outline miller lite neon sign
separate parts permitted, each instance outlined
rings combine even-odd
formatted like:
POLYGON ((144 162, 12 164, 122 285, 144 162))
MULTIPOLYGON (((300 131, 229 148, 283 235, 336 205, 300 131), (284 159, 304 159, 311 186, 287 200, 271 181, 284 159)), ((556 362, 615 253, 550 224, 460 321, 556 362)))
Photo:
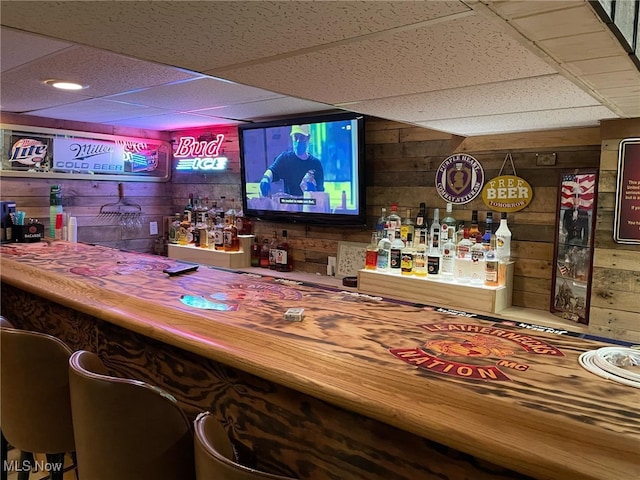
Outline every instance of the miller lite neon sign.
POLYGON ((221 171, 226 170, 228 162, 227 158, 223 156, 219 156, 220 149, 224 140, 224 134, 217 134, 215 139, 210 141, 199 141, 195 138, 190 136, 180 137, 178 145, 174 153, 174 157, 178 159, 176 170, 187 171, 221 171))

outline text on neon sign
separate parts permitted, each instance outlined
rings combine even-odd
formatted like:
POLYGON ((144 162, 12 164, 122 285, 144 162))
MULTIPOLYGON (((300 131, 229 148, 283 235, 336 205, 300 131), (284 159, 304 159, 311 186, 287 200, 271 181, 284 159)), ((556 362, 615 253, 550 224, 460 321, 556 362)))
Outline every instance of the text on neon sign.
POLYGON ((224 134, 217 134, 215 140, 208 141, 198 141, 193 137, 189 136, 181 137, 178 145, 173 155, 177 158, 213 157, 218 157, 220 149, 224 140, 224 134))

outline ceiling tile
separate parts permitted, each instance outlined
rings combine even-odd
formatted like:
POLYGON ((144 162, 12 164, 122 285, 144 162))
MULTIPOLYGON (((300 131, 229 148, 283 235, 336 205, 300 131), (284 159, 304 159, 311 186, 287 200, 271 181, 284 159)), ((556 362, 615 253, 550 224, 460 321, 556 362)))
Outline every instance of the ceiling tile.
POLYGON ((574 127, 598 126, 601 119, 618 118, 618 116, 605 107, 600 106, 563 109, 509 114, 422 122, 416 122, 416 124, 424 127, 465 136, 473 136, 489 134, 499 132, 519 132, 574 127))
POLYGON ((239 104, 210 109, 196 110, 199 115, 216 116, 233 119, 258 120, 263 120, 292 115, 298 115, 323 111, 335 110, 335 107, 329 105, 325 106, 316 102, 311 102, 290 97, 282 97, 278 98, 239 104))
POLYGON ((227 105, 281 97, 282 95, 252 87, 236 84, 225 80, 203 77, 195 80, 145 89, 123 94, 113 95, 107 98, 114 100, 172 109, 184 112, 227 105))
POLYGON ((115 121, 133 117, 140 117, 156 115, 169 112, 165 109, 162 109, 98 99, 91 99, 85 101, 44 109, 34 111, 29 114, 45 117, 96 123, 102 123, 115 121))
POLYGON ((235 125, 241 123, 236 121, 220 118, 199 116, 194 114, 182 113, 172 113, 164 115, 135 118, 113 122, 105 122, 105 124, 112 124, 118 126, 149 129, 160 131, 173 131, 187 128, 200 127, 205 127, 217 125, 235 125))
POLYGON ((553 68, 503 32, 476 14, 414 30, 390 33, 385 36, 347 44, 288 58, 226 71, 225 77, 243 83, 257 85, 268 90, 283 91, 294 96, 331 104, 393 96, 400 92, 407 94, 473 85, 547 74, 556 72, 553 68))
POLYGON ((89 86, 81 92, 84 96, 98 97, 131 90, 202 77, 202 75, 163 65, 154 64, 133 59, 121 55, 86 47, 73 47, 35 62, 2 73, 0 81, 13 84, 26 83, 32 86, 36 86, 48 79, 61 79, 75 82, 89 86), (104 75, 107 70, 109 75, 104 75))
POLYGON ((15 84, 10 83, 0 82, 0 104, 2 111, 20 113, 25 113, 34 110, 72 103, 91 98, 79 93, 71 93, 38 85, 32 85, 27 82, 15 84))
POLYGON ((51 54, 55 52, 72 46, 72 44, 42 37, 41 36, 10 29, 2 28, 0 36, 0 50, 1 66, 0 71, 4 72, 16 67, 51 54), (15 49, 14 45, 20 45, 21 49, 15 49))
POLYGON ((560 75, 559 74, 540 77, 445 90, 435 92, 350 103, 347 107, 361 113, 388 118, 416 122, 430 120, 480 116, 487 114, 499 114, 553 109, 560 105, 567 107, 599 105, 597 100, 560 75))

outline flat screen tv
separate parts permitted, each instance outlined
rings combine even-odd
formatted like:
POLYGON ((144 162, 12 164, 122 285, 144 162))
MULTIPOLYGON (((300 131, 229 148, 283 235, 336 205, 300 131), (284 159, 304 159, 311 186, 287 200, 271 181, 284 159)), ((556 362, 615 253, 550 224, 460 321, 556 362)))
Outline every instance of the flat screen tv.
POLYGON ((261 220, 344 226, 365 226, 364 135, 364 120, 362 115, 351 113, 339 113, 330 115, 286 119, 281 121, 247 124, 239 126, 239 138, 243 208, 245 215, 261 220))

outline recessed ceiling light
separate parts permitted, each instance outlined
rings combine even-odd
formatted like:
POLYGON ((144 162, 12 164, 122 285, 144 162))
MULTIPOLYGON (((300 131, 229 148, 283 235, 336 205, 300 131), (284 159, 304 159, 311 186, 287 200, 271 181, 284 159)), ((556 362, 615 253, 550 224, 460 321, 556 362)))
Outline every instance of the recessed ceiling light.
POLYGON ((87 87, 77 83, 60 80, 50 79, 52 80, 46 80, 44 83, 58 89, 67 90, 81 90, 87 87))

